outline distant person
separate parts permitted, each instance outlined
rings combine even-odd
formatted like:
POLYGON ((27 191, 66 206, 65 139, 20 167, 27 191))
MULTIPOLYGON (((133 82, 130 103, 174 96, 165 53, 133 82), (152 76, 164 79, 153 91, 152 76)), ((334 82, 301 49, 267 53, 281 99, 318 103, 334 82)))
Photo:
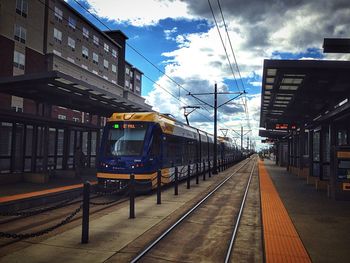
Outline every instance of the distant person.
POLYGON ((75 170, 75 178, 80 179, 82 175, 82 169, 84 168, 85 164, 85 156, 83 152, 82 151, 80 146, 78 146, 74 154, 75 170))

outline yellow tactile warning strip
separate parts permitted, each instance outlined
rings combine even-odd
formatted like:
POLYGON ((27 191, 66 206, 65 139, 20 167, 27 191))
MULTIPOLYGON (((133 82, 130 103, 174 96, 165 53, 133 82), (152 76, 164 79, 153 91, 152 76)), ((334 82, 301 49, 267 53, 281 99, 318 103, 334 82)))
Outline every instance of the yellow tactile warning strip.
MULTIPOLYGON (((62 192, 60 191, 65 191, 80 188, 84 187, 83 186, 83 184, 74 184, 76 185, 71 185, 67 186, 54 188, 38 191, 20 194, 13 195, 2 197, 0 197, 0 203, 3 203, 13 201, 17 201, 19 200, 28 198, 35 197, 48 194, 62 192)), ((97 184, 97 182, 91 182, 92 185, 97 184)))
POLYGON ((265 253, 265 258, 267 263, 277 262, 275 263, 288 262, 312 262, 292 222, 266 169, 263 162, 259 160, 259 176, 260 180, 261 202, 262 220, 263 226, 265 253))

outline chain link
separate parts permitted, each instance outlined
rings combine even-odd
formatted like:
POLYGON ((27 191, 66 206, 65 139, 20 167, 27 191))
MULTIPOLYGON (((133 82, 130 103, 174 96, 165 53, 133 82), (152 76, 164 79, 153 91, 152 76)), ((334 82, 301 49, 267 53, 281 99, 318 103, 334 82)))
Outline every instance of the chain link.
POLYGON ((124 194, 117 199, 115 200, 103 202, 97 203, 99 202, 94 202, 90 201, 89 203, 92 205, 96 205, 99 206, 112 204, 119 201, 129 195, 129 191, 126 191, 124 194))
POLYGON ((81 210, 83 206, 82 203, 75 211, 66 218, 59 223, 46 229, 36 232, 32 233, 18 234, 14 233, 0 232, 0 238, 9 238, 18 239, 16 238, 23 239, 37 237, 41 236, 50 232, 66 224, 71 221, 72 218, 78 214, 81 210))
POLYGON ((30 211, 20 211, 22 212, 15 211, 11 212, 13 211, 0 212, 0 216, 31 216, 46 212, 51 211, 56 209, 61 208, 65 206, 70 202, 82 196, 82 193, 80 193, 80 194, 64 201, 55 205, 51 207, 42 208, 30 211))

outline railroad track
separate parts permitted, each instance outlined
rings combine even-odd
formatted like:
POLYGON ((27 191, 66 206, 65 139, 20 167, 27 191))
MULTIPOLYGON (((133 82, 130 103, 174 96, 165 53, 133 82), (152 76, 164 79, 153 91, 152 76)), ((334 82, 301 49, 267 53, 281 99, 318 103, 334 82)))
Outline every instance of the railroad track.
POLYGON ((164 260, 175 261, 198 262, 230 262, 230 261, 245 203, 247 199, 248 190, 255 170, 256 158, 251 158, 220 183, 216 187, 197 203, 177 221, 169 227, 157 238, 137 255, 133 258, 131 262, 151 262, 164 260))

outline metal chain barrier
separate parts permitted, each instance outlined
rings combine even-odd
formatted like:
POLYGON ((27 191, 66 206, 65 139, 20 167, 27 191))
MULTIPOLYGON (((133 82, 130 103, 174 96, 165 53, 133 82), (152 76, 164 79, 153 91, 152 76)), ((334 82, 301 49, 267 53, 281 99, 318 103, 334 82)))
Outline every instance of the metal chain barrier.
MULTIPOLYGON (((121 196, 119 196, 121 197, 115 200, 103 202, 94 202, 90 201, 89 203, 92 205, 100 206, 105 205, 109 205, 119 201, 123 198, 124 198, 129 195, 129 191, 127 191, 121 196)), ((118 194, 118 191, 117 192, 118 194)))
POLYGON ((31 238, 41 236, 50 232, 66 224, 71 221, 73 217, 77 215, 81 210, 83 206, 82 203, 75 211, 66 218, 59 223, 46 229, 37 232, 31 233, 19 234, 3 232, 0 232, 0 238, 9 238, 18 239, 16 238, 22 239, 31 238))
POLYGON ((56 209, 61 208, 65 206, 70 202, 82 196, 82 193, 80 193, 80 194, 64 201, 53 206, 29 211, 25 211, 17 212, 16 211, 10 212, 11 211, 4 212, 0 212, 0 216, 31 216, 46 212, 51 211, 56 209))

